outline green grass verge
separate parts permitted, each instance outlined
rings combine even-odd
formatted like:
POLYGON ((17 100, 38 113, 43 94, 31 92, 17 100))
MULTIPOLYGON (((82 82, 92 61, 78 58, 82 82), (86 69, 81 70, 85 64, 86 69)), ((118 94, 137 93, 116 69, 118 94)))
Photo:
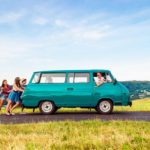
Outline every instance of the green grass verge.
MULTIPOLYGON (((133 103, 132 107, 128 106, 118 106, 114 107, 114 111, 150 111, 150 98, 144 98, 146 99, 134 100, 133 103)), ((61 108, 61 109, 57 111, 62 112, 74 112, 87 111, 91 111, 87 109, 73 108, 61 108)), ((19 108, 13 111, 16 113, 20 113, 21 111, 21 109, 19 108)), ((32 110, 32 109, 26 109, 23 111, 28 113, 29 111, 31 114, 32 110)), ((3 108, 1 112, 2 114, 5 113, 5 109, 3 108)), ((34 110, 37 112, 39 112, 39 109, 34 110)), ((95 111, 93 108, 92 111, 95 111)))
POLYGON ((150 122, 122 121, 101 121, 96 120, 92 121, 82 121, 78 122, 70 121, 59 122, 39 123, 30 124, 12 125, 0 125, 0 149, 3 150, 101 150, 99 149, 106 150, 134 150, 132 149, 141 150, 149 150, 150 138, 150 122))

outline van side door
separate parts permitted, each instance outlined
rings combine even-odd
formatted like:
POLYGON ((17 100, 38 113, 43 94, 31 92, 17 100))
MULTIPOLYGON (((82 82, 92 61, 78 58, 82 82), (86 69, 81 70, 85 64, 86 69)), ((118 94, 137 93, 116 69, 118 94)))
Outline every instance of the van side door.
POLYGON ((93 89, 93 87, 91 83, 90 73, 88 72, 83 72, 83 73, 81 72, 77 73, 79 72, 74 72, 72 73, 68 73, 67 77, 67 81, 66 96, 66 103, 69 107, 73 106, 71 107, 89 107, 91 103, 93 97, 92 93, 93 89))

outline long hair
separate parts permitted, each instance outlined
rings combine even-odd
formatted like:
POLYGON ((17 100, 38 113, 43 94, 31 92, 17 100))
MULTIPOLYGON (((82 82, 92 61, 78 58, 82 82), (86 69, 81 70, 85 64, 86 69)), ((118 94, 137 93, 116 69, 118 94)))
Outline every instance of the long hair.
POLYGON ((20 78, 18 77, 15 78, 15 84, 18 85, 16 86, 20 88, 21 87, 20 82, 20 78))
MULTIPOLYGON (((4 82, 8 81, 7 80, 3 80, 2 83, 1 87, 4 87, 5 86, 4 82)), ((8 86, 8 85, 7 84, 7 86, 8 86)))

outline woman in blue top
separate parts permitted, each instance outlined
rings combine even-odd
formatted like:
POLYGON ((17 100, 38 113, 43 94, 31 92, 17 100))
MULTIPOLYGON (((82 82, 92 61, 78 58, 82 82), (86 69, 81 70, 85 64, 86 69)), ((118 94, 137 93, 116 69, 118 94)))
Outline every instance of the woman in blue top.
POLYGON ((17 106, 18 106, 19 103, 20 105, 19 99, 20 101, 19 92, 23 92, 24 91, 21 87, 20 82, 20 78, 18 77, 16 77, 13 85, 13 90, 9 95, 7 99, 6 114, 6 115, 10 115, 13 113, 11 113, 13 109, 17 106))

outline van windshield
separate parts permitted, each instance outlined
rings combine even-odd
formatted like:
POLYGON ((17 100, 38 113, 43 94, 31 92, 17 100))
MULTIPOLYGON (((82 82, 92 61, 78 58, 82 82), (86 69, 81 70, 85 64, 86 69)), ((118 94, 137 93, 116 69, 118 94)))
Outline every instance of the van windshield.
POLYGON ((32 83, 35 83, 33 84, 38 83, 39 83, 40 79, 41 73, 35 73, 33 79, 32 78, 32 83))

